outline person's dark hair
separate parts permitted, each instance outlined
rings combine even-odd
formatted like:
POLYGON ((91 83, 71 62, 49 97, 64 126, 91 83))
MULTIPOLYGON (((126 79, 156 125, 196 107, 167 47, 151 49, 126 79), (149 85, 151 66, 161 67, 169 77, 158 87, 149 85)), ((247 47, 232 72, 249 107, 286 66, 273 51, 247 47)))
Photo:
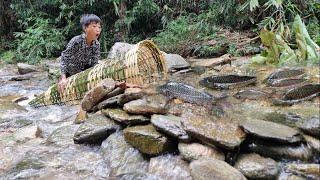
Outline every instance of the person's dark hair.
POLYGON ((101 23, 101 20, 97 15, 93 14, 85 14, 81 16, 80 23, 82 27, 83 28, 88 27, 86 26, 91 25, 89 24, 93 22, 96 23, 101 23))

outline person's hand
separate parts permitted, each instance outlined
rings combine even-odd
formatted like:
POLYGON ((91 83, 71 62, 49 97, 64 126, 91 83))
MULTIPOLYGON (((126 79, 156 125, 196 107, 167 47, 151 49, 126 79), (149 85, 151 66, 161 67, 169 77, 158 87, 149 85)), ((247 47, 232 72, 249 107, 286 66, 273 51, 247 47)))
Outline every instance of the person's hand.
POLYGON ((57 84, 57 88, 59 93, 62 93, 64 91, 65 87, 68 82, 67 78, 66 77, 62 75, 60 79, 57 84))

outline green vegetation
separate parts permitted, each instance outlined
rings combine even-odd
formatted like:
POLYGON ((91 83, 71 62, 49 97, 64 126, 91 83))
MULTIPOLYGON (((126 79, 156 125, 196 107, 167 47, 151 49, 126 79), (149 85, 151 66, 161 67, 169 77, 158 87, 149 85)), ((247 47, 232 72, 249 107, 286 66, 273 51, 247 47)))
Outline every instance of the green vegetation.
MULTIPOLYGON (((27 1, 11 0, 6 1, 0 0, 0 58, 2 62, 12 63, 19 62, 38 63, 42 58, 55 57, 59 56, 61 51, 72 37, 81 33, 79 22, 80 16, 85 13, 94 13, 101 17, 103 22, 103 31, 100 38, 102 55, 106 55, 111 46, 117 41, 122 41, 134 43, 147 38, 153 39, 161 49, 169 53, 178 53, 184 56, 191 56, 208 57, 217 56, 227 53, 234 55, 254 54, 260 52, 258 33, 261 29, 265 29, 275 34, 279 34, 284 42, 294 51, 300 47, 296 42, 294 34, 290 30, 295 17, 299 15, 305 24, 312 40, 319 45, 320 41, 320 28, 319 24, 320 4, 317 0, 247 0, 230 0, 226 1, 220 0, 163 0, 159 1, 153 0, 81 0, 77 1, 47 0, 31 0, 27 1)), ((267 62, 278 64, 279 60, 274 59, 267 62)))

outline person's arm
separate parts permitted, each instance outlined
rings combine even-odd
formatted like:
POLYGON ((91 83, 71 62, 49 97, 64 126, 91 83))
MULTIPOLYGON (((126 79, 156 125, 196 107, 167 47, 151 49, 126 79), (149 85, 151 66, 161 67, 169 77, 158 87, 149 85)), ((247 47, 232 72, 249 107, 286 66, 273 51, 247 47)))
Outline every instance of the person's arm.
POLYGON ((61 61, 60 63, 61 75, 58 82, 57 87, 58 85, 58 91, 61 92, 63 91, 68 81, 66 76, 67 72, 67 68, 71 62, 70 62, 73 57, 75 53, 76 47, 77 45, 74 38, 70 40, 70 41, 67 45, 66 49, 61 53, 61 61))

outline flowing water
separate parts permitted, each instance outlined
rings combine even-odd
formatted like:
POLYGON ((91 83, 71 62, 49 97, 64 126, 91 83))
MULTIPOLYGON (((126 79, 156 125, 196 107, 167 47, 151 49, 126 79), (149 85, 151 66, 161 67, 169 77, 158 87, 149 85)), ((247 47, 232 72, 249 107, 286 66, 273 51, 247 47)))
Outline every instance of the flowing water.
MULTIPOLYGON (((48 74, 44 72, 35 73, 31 80, 15 81, 10 80, 13 76, 17 76, 17 68, 12 65, 8 65, 0 70, 0 179, 106 179, 117 175, 126 179, 135 179, 139 177, 143 179, 191 179, 187 171, 189 165, 177 155, 164 155, 152 158, 143 156, 135 149, 127 145, 121 134, 116 133, 108 138, 101 146, 91 146, 74 144, 72 138, 77 126, 73 122, 79 109, 79 105, 71 106, 50 106, 34 109, 27 104, 34 96, 46 90, 52 82, 48 78, 48 74), (29 98, 16 103, 12 101, 22 97, 29 98), (56 132, 57 136, 52 136, 52 132, 56 132), (129 173, 135 169, 135 173, 129 173)), ((210 75, 222 73, 235 73, 258 76, 258 82, 256 86, 250 86, 240 89, 251 89, 256 87, 270 93, 274 91, 260 82, 275 69, 271 67, 250 67, 235 63, 231 68, 227 65, 223 66, 220 72, 213 70, 207 70, 204 74, 196 76, 192 74, 184 73, 174 76, 172 80, 187 82, 199 89, 203 89, 216 96, 226 93, 230 96, 221 103, 225 110, 226 116, 237 121, 253 118, 276 121, 290 126, 292 122, 274 118, 268 118, 272 114, 291 114, 303 117, 319 116, 319 98, 288 107, 281 107, 273 106, 267 101, 245 101, 236 99, 232 97, 239 89, 224 91, 205 89, 198 84, 199 80, 210 75)), ((319 71, 315 68, 308 68, 308 77, 311 82, 319 82, 319 71)))

